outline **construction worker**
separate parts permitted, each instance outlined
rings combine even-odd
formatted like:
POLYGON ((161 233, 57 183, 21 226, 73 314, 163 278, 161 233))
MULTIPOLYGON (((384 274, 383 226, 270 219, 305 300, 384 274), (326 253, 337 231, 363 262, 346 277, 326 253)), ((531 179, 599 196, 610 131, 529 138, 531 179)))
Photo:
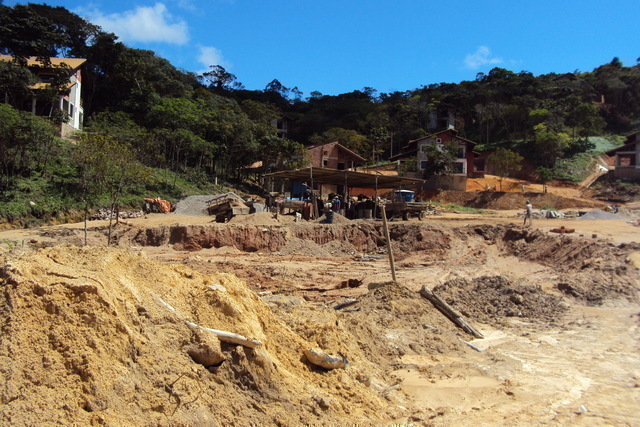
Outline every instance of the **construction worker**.
POLYGON ((529 220, 529 226, 532 226, 532 214, 533 208, 531 203, 528 199, 526 202, 525 208, 524 221, 523 226, 525 226, 527 221, 528 218, 529 220))

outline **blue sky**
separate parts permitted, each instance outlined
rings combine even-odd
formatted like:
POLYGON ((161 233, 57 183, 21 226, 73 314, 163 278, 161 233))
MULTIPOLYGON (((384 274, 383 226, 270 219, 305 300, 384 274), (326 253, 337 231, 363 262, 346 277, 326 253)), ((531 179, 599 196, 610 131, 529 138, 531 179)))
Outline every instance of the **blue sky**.
MULTIPOLYGON (((640 53, 640 0, 523 0, 447 1, 417 0, 142 0, 37 0, 53 6, 63 6, 118 36, 130 47, 153 50, 179 68, 200 73, 207 70, 210 65, 222 65, 249 89, 263 89, 273 78, 290 88, 296 86, 307 96, 313 91, 334 95, 368 87, 384 92, 409 90, 433 83, 473 80, 478 72, 486 72, 497 66, 517 72, 525 70, 537 75, 552 72, 590 71, 618 56, 626 66, 635 65, 640 53)), ((4 4, 10 6, 20 2, 5 0, 4 4)))

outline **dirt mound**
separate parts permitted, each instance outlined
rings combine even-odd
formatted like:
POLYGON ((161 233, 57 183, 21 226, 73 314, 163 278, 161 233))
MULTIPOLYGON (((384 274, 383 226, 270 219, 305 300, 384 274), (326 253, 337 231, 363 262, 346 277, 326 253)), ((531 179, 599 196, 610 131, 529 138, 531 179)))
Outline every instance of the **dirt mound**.
MULTIPOLYGON (((299 305, 282 313, 282 317, 292 328, 306 339, 326 348, 344 348, 347 343, 357 343, 357 349, 365 354, 367 359, 386 370, 395 368, 400 363, 399 358, 405 355, 454 354, 463 354, 469 351, 458 339, 458 335, 466 339, 472 339, 457 328, 428 302, 417 293, 399 285, 380 283, 380 287, 358 298, 358 302, 350 306, 348 311, 341 312, 331 309, 320 310, 309 305, 299 305), (315 323, 316 327, 309 327, 309 323, 315 323)), ((348 350, 354 355, 356 349, 348 350)))
POLYGON ((480 209, 509 210, 522 209, 528 199, 531 201, 535 209, 548 208, 553 208, 557 210, 573 208, 596 208, 605 207, 606 203, 593 200, 572 198, 564 197, 548 193, 534 193, 494 192, 468 192, 447 190, 449 191, 441 191, 436 195, 431 198, 431 200, 439 203, 452 204, 480 209))
MULTIPOLYGON (((339 213, 334 213, 333 216, 332 224, 350 224, 352 221, 342 215, 338 214, 339 213)), ((317 223, 326 223, 326 218, 324 214, 315 220, 310 221, 312 222, 317 223)))
POLYGON ((505 276, 485 276, 470 280, 459 278, 450 280, 432 290, 467 318, 489 324, 502 323, 505 317, 522 317, 531 320, 541 320, 549 324, 557 323, 568 306, 561 304, 561 297, 543 292, 540 286, 526 283, 512 284, 505 276))
POLYGON ((578 299, 590 305, 602 304, 606 300, 624 299, 630 301, 638 301, 640 297, 638 283, 640 283, 640 272, 630 261, 631 256, 640 251, 640 243, 616 245, 612 243, 573 236, 556 236, 534 229, 529 229, 516 226, 477 226, 470 229, 459 229, 460 232, 475 233, 481 236, 491 244, 496 244, 505 255, 513 255, 523 260, 554 268, 557 272, 556 287, 564 284, 572 289, 567 295, 578 299))
POLYGON ((3 256, 0 275, 2 318, 2 334, 0 338, 0 423, 20 425, 48 423, 67 424, 149 425, 227 425, 339 423, 347 417, 355 422, 375 423, 385 416, 379 394, 362 379, 376 370, 360 353, 351 353, 353 343, 327 350, 340 350, 351 362, 349 369, 326 372, 307 363, 302 352, 310 343, 283 324, 259 298, 234 276, 220 273, 204 275, 180 265, 161 265, 140 254, 118 249, 96 248, 57 247, 24 254, 3 256), (229 331, 262 341, 264 345, 254 349, 223 342, 204 330, 194 330, 185 324, 186 319, 204 327, 229 331))

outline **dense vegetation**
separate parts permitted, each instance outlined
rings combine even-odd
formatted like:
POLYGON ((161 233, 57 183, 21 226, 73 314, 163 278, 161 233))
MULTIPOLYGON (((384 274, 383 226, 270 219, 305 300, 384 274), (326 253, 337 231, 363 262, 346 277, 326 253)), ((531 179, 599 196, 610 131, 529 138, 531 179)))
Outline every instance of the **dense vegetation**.
MULTIPOLYGON (((64 8, 37 4, 3 6, 0 2, 0 53, 14 55, 15 63, 0 62, 0 94, 6 104, 0 106, 0 216, 29 214, 40 218, 45 211, 58 212, 73 206, 102 206, 146 194, 175 198, 185 191, 180 182, 205 186, 215 178, 230 180, 242 178, 248 172, 244 167, 260 161, 264 169, 296 166, 290 158, 301 158, 306 144, 337 140, 374 163, 398 152, 407 142, 439 129, 439 118, 451 115, 462 136, 480 143, 478 149, 504 153, 507 159, 494 158, 497 164, 509 164, 509 160, 521 156, 538 168, 541 177, 559 173, 568 160, 595 148, 588 136, 625 134, 640 127, 640 65, 626 67, 616 58, 592 71, 541 75, 496 68, 470 82, 432 84, 403 92, 379 93, 372 87, 330 97, 314 91, 305 99, 297 88, 290 89, 275 79, 262 90, 248 90, 221 66, 213 65, 203 76, 179 70, 152 51, 128 48, 115 37, 64 8), (56 81, 52 82, 53 91, 33 91, 29 86, 35 81, 24 65, 28 56, 36 56, 44 62, 55 56, 87 58, 83 88, 86 134, 73 145, 54 138, 46 121, 17 111, 28 96, 55 97, 56 81), (271 121, 285 118, 290 121, 288 139, 279 136, 271 121), (94 159, 109 159, 111 169, 94 159), (36 206, 25 202, 37 198, 36 206)), ((52 110, 50 120, 59 122, 65 118, 52 110)))

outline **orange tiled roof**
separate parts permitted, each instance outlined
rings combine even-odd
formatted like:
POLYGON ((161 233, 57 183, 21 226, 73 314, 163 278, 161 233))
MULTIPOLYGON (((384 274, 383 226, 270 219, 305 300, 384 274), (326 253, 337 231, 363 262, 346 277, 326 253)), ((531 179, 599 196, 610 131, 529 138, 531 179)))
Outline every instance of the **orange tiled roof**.
MULTIPOLYGON (((51 65, 58 66, 64 63, 73 69, 76 69, 83 65, 87 60, 83 58, 64 58, 50 57, 51 65)), ((36 57, 28 57, 27 60, 27 66, 41 66, 41 64, 36 57)), ((8 62, 13 60, 13 56, 9 55, 0 55, 0 60, 8 62)))

